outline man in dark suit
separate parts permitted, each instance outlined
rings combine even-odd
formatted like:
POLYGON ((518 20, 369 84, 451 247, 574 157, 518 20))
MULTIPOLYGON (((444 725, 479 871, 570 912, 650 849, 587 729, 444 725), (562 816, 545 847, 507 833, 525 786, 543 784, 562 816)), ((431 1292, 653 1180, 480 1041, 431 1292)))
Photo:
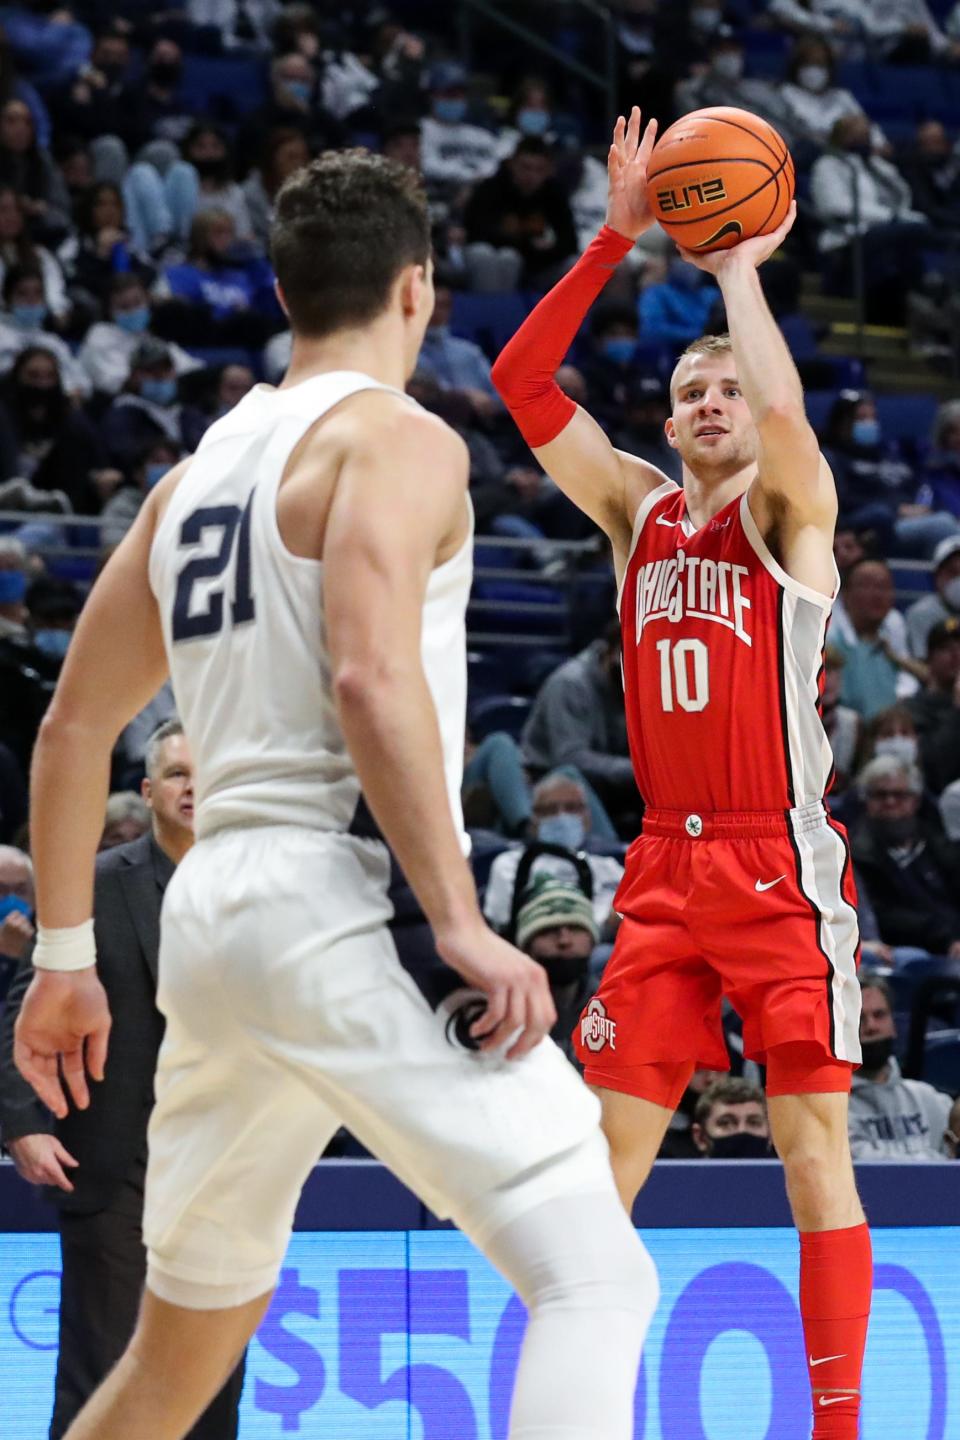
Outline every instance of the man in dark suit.
MULTIPOLYGON (((105 1079, 93 1090, 89 1110, 74 1110, 57 1122, 16 1070, 12 1060, 14 1024, 32 974, 28 952, 13 979, 0 1029, 0 1132, 21 1176, 42 1186, 59 1211, 62 1263, 59 1350, 50 1440, 59 1440, 81 1407, 122 1354, 133 1330, 146 1271, 141 1231, 148 1120, 153 1104, 153 1080, 164 1023, 155 1003, 161 898, 177 864, 193 843, 193 776, 188 746, 178 721, 167 721, 148 742, 143 793, 151 812, 151 832, 97 856, 94 909, 98 973, 107 991, 113 1022, 105 1079)), ((237 1434, 243 1362, 190 1433, 190 1440, 232 1440, 237 1434)))

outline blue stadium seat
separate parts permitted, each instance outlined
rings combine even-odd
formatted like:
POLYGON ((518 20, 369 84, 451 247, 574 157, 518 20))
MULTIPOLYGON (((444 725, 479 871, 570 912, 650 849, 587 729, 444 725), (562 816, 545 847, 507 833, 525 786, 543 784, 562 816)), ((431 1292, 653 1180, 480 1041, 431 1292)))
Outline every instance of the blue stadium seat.
POLYGON ((805 401, 807 415, 811 425, 819 433, 825 424, 830 411, 837 397, 838 390, 830 389, 828 390, 810 390, 806 392, 805 401))
POLYGON ((780 328, 795 359, 805 359, 815 355, 817 347, 816 337, 813 326, 808 316, 798 313, 780 317, 780 328))
POLYGON ((960 1094, 960 1029, 947 1029, 930 1033, 925 1041, 923 1079, 937 1089, 956 1095, 960 1094))
POLYGON ((266 76, 264 63, 259 57, 241 56, 220 57, 192 54, 185 54, 183 64, 182 94, 188 108, 199 114, 228 112, 233 115, 242 116, 263 104, 266 97, 266 76))
POLYGON ((483 293, 456 291, 453 296, 451 330, 455 335, 471 340, 480 345, 491 360, 495 358, 525 319, 529 308, 521 292, 483 293))
POLYGON ((471 704, 469 710, 470 731, 477 741, 496 731, 506 732, 514 739, 518 740, 531 708, 532 701, 527 697, 501 694, 484 697, 471 704))
POLYGON ((929 439, 938 407, 937 399, 929 393, 902 393, 876 395, 876 406, 884 436, 888 439, 924 442, 929 439))

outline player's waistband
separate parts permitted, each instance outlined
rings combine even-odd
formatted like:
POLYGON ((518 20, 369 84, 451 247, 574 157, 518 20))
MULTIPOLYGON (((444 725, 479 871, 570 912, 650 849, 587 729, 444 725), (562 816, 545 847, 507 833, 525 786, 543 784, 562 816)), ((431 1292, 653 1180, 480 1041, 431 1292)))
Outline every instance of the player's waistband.
POLYGON ((656 808, 648 808, 643 815, 642 830, 643 835, 694 840, 764 838, 780 837, 817 828, 826 823, 829 815, 821 801, 789 810, 705 812, 656 808))

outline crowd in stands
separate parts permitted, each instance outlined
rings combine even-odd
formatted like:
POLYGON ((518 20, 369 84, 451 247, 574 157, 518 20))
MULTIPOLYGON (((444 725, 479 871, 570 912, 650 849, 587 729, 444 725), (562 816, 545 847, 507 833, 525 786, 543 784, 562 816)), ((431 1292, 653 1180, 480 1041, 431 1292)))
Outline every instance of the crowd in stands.
MULTIPOLYGON (((491 359, 604 220, 606 117, 598 94, 501 34, 478 68, 462 64, 453 12, 419 2, 281 4, 279 0, 185 0, 175 8, 81 0, 69 10, 36 0, 0 7, 0 541, 0 843, 30 849, 25 783, 33 741, 96 565, 123 539, 150 488, 258 381, 278 382, 290 357, 290 337, 273 288, 268 241, 275 196, 286 177, 326 147, 365 144, 422 173, 429 194, 436 256, 436 307, 409 392, 466 439, 479 536, 477 596, 505 607, 564 593, 566 542, 583 542, 593 580, 563 635, 516 665, 505 626, 502 652, 474 657, 464 796, 487 918, 546 964, 557 992, 562 1043, 600 974, 618 925, 612 901, 642 809, 627 754, 610 568, 594 528, 532 463, 490 382, 491 359), (520 692, 507 724, 491 722, 487 701, 520 692)), ((862 903, 865 961, 894 987, 873 989, 905 1028, 911 967, 960 963, 960 399, 923 407, 924 424, 904 426, 856 360, 823 355, 801 305, 801 277, 814 274, 826 294, 849 295, 861 270, 867 322, 910 328, 915 356, 937 376, 960 373, 960 303, 954 295, 960 234, 960 2, 933 0, 623 0, 614 7, 619 106, 640 102, 662 125, 701 105, 737 105, 767 117, 788 140, 797 162, 800 222, 762 279, 817 405, 815 422, 841 498, 836 557, 843 582, 825 663, 823 710, 836 761, 833 809, 849 826, 862 903), (891 560, 917 566, 921 598, 899 603, 891 560)), ((557 378, 597 419, 617 444, 680 479, 679 458, 663 437, 673 359, 691 339, 725 325, 720 292, 653 227, 612 280, 557 378)), ((735 1017, 728 1033, 738 1078, 695 1077, 664 1153, 758 1155, 768 1135, 759 1078, 739 1057, 735 1017)), ((121 737, 104 844, 120 843, 148 824, 137 795, 148 734, 174 711, 168 690, 121 737)), ((516 8, 566 53, 602 65, 597 28, 565 8, 532 0, 516 8)), ((0 862, 0 956, 15 962, 30 924, 22 877, 7 880, 0 862)), ((869 1104, 903 1081, 892 1054, 857 1081, 864 1151, 879 1143, 869 1104)), ((955 1146, 958 1127, 932 1107, 930 1149, 955 1146)), ((960 1012, 944 1002, 933 1023, 960 1025, 960 1012)))

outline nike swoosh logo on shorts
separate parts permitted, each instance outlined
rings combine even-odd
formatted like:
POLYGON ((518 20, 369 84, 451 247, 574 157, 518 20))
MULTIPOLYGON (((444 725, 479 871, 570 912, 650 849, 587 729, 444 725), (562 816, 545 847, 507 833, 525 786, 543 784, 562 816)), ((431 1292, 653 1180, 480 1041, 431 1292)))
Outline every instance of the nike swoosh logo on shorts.
POLYGON ((844 1354, 829 1356, 815 1359, 810 1355, 809 1360, 810 1369, 828 1362, 846 1358, 845 1352, 844 1354))
POLYGON ((819 1396, 819 1405, 823 1407, 837 1403, 854 1400, 856 1397, 852 1394, 847 1395, 842 1395, 834 1397, 819 1396))
MULTIPOLYGON (((763 892, 771 888, 779 883, 787 877, 785 873, 768 882, 764 882, 758 879, 755 885, 756 892, 763 892)), ((830 1358, 837 1358, 835 1357, 827 1357, 830 1358)))
POLYGON ((682 522, 678 521, 671 521, 659 516, 655 518, 657 524, 666 526, 672 528, 674 528, 682 522))

